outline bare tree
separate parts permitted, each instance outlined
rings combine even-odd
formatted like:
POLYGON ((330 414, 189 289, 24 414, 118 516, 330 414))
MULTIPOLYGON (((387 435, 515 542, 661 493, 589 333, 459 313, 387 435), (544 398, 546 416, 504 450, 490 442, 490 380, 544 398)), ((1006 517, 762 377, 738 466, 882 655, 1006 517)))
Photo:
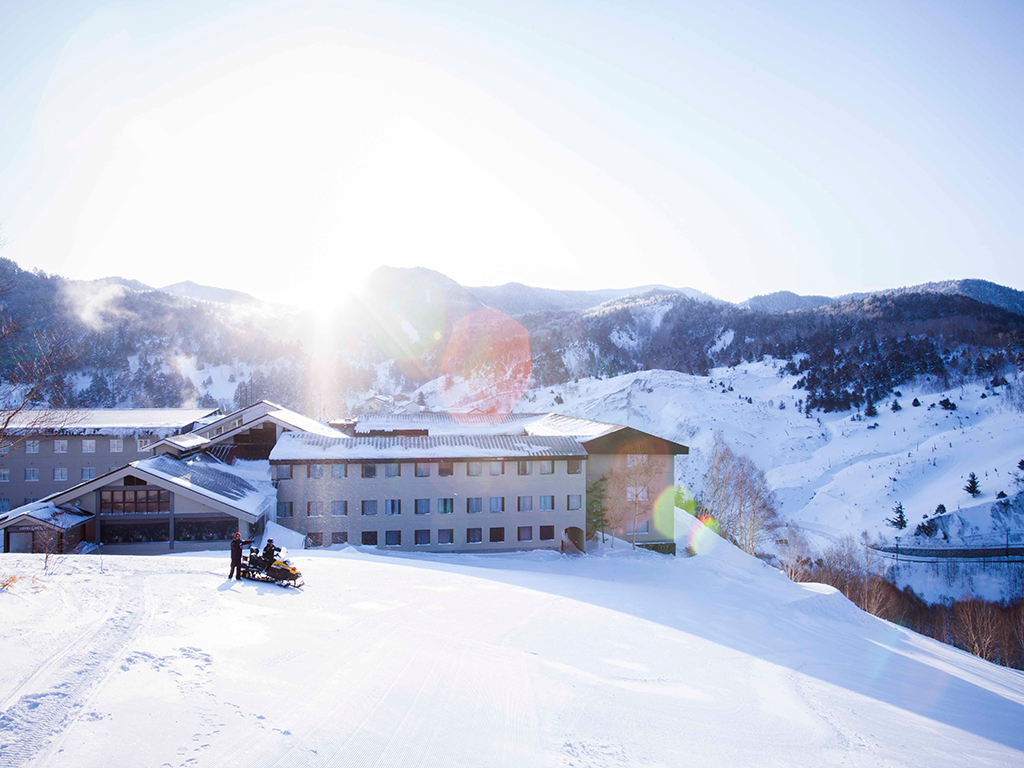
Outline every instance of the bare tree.
POLYGON ((809 574, 810 558, 809 544, 803 532, 793 526, 786 526, 777 540, 780 564, 785 575, 793 581, 806 581, 809 574))
POLYGON ((750 458, 735 454, 725 443, 720 434, 716 434, 706 474, 700 507, 702 513, 714 517, 723 533, 748 554, 756 554, 758 548, 768 541, 779 524, 775 496, 764 474, 750 458))
POLYGON ((612 522, 620 524, 624 522, 631 523, 625 527, 631 530, 631 546, 636 549, 636 536, 640 518, 648 514, 653 521, 654 504, 657 499, 651 498, 650 487, 655 486, 662 475, 662 468, 656 460, 646 452, 650 449, 641 441, 633 441, 623 446, 621 451, 625 456, 625 467, 612 472, 614 500, 610 507, 614 515, 617 508, 621 510, 618 514, 619 519, 612 522), (620 507, 619 501, 625 498, 625 506, 620 507))
POLYGON ((0 456, 6 455, 32 434, 65 427, 75 420, 73 412, 65 409, 67 402, 48 402, 53 392, 60 389, 72 360, 71 345, 66 337, 53 332, 28 329, 10 313, 6 300, 14 288, 14 281, 10 262, 4 261, 0 263, 0 376, 0 456), (47 403, 57 408, 39 408, 47 403))
POLYGON ((999 618, 995 604, 977 599, 964 599, 953 603, 949 628, 950 636, 954 644, 973 654, 990 661, 996 660, 999 652, 997 639, 998 633, 999 618))

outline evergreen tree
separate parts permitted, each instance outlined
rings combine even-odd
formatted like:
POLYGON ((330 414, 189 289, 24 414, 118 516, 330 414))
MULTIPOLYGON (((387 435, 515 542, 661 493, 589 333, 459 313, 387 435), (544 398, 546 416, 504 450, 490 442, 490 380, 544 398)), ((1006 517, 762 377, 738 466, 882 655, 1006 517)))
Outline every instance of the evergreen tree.
POLYGON ((915 407, 920 407, 921 403, 917 397, 915 397, 912 402, 912 406, 915 407))
POLYGON ((945 505, 940 503, 937 506, 935 510, 935 515, 944 515, 947 511, 945 505))
POLYGON ((607 513, 607 485, 608 479, 605 475, 594 480, 587 486, 586 505, 586 536, 588 540, 594 538, 598 530, 603 531, 609 524, 607 513))
POLYGON ((890 409, 894 412, 902 411, 902 407, 897 399, 894 398, 890 409))
POLYGON ((874 417, 878 415, 877 410, 873 402, 869 399, 867 402, 867 405, 863 414, 868 417, 874 417))
POLYGON ((902 530, 906 528, 908 524, 902 503, 897 502, 893 510, 894 514, 893 517, 886 519, 886 524, 898 530, 902 530))
POLYGON ((975 472, 971 472, 969 475, 968 480, 963 489, 968 492, 973 497, 977 497, 981 492, 978 478, 975 472))

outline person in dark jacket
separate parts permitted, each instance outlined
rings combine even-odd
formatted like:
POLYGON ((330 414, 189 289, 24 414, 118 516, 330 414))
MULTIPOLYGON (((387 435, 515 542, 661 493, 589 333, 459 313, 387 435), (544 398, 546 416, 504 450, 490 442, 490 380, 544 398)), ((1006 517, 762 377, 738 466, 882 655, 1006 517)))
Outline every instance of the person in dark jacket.
POLYGON ((243 545, 251 544, 252 540, 242 540, 240 532, 236 531, 231 542, 231 567, 229 573, 229 581, 233 576, 237 580, 241 580, 241 566, 242 552, 243 545))
POLYGON ((265 567, 269 568, 273 563, 276 558, 277 553, 280 552, 280 548, 275 546, 271 537, 267 541, 262 554, 265 567))

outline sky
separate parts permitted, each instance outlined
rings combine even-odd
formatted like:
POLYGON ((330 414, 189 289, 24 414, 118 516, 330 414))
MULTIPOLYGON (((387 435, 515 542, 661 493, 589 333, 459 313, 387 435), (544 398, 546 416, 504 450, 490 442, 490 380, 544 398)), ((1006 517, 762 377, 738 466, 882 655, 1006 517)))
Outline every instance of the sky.
POLYGON ((732 301, 778 290, 831 295, 973 276, 1024 290, 1024 86, 1024 6, 998 3, 638 2, 149 2, 115 3, 5 0, 0 6, 0 216, 5 256, 22 266, 82 279, 119 275, 158 287, 187 279, 288 302, 339 301, 379 265, 430 267, 468 286, 518 282, 563 290, 658 284, 695 288, 732 301))

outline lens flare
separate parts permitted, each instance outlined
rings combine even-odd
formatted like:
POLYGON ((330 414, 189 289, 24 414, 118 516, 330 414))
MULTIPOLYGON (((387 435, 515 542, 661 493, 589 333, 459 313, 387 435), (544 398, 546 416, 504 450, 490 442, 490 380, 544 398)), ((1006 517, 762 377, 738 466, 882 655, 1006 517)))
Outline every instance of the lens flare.
POLYGON ((507 414, 516 405, 529 385, 531 374, 531 351, 528 331, 519 323, 501 311, 491 308, 484 308, 460 319, 454 324, 441 366, 442 381, 439 390, 442 401, 456 419, 469 406, 482 413, 507 414))
POLYGON ((709 515, 701 515, 693 519, 686 537, 688 548, 696 554, 708 554, 717 547, 719 539, 715 534, 720 530, 716 520, 709 515))

